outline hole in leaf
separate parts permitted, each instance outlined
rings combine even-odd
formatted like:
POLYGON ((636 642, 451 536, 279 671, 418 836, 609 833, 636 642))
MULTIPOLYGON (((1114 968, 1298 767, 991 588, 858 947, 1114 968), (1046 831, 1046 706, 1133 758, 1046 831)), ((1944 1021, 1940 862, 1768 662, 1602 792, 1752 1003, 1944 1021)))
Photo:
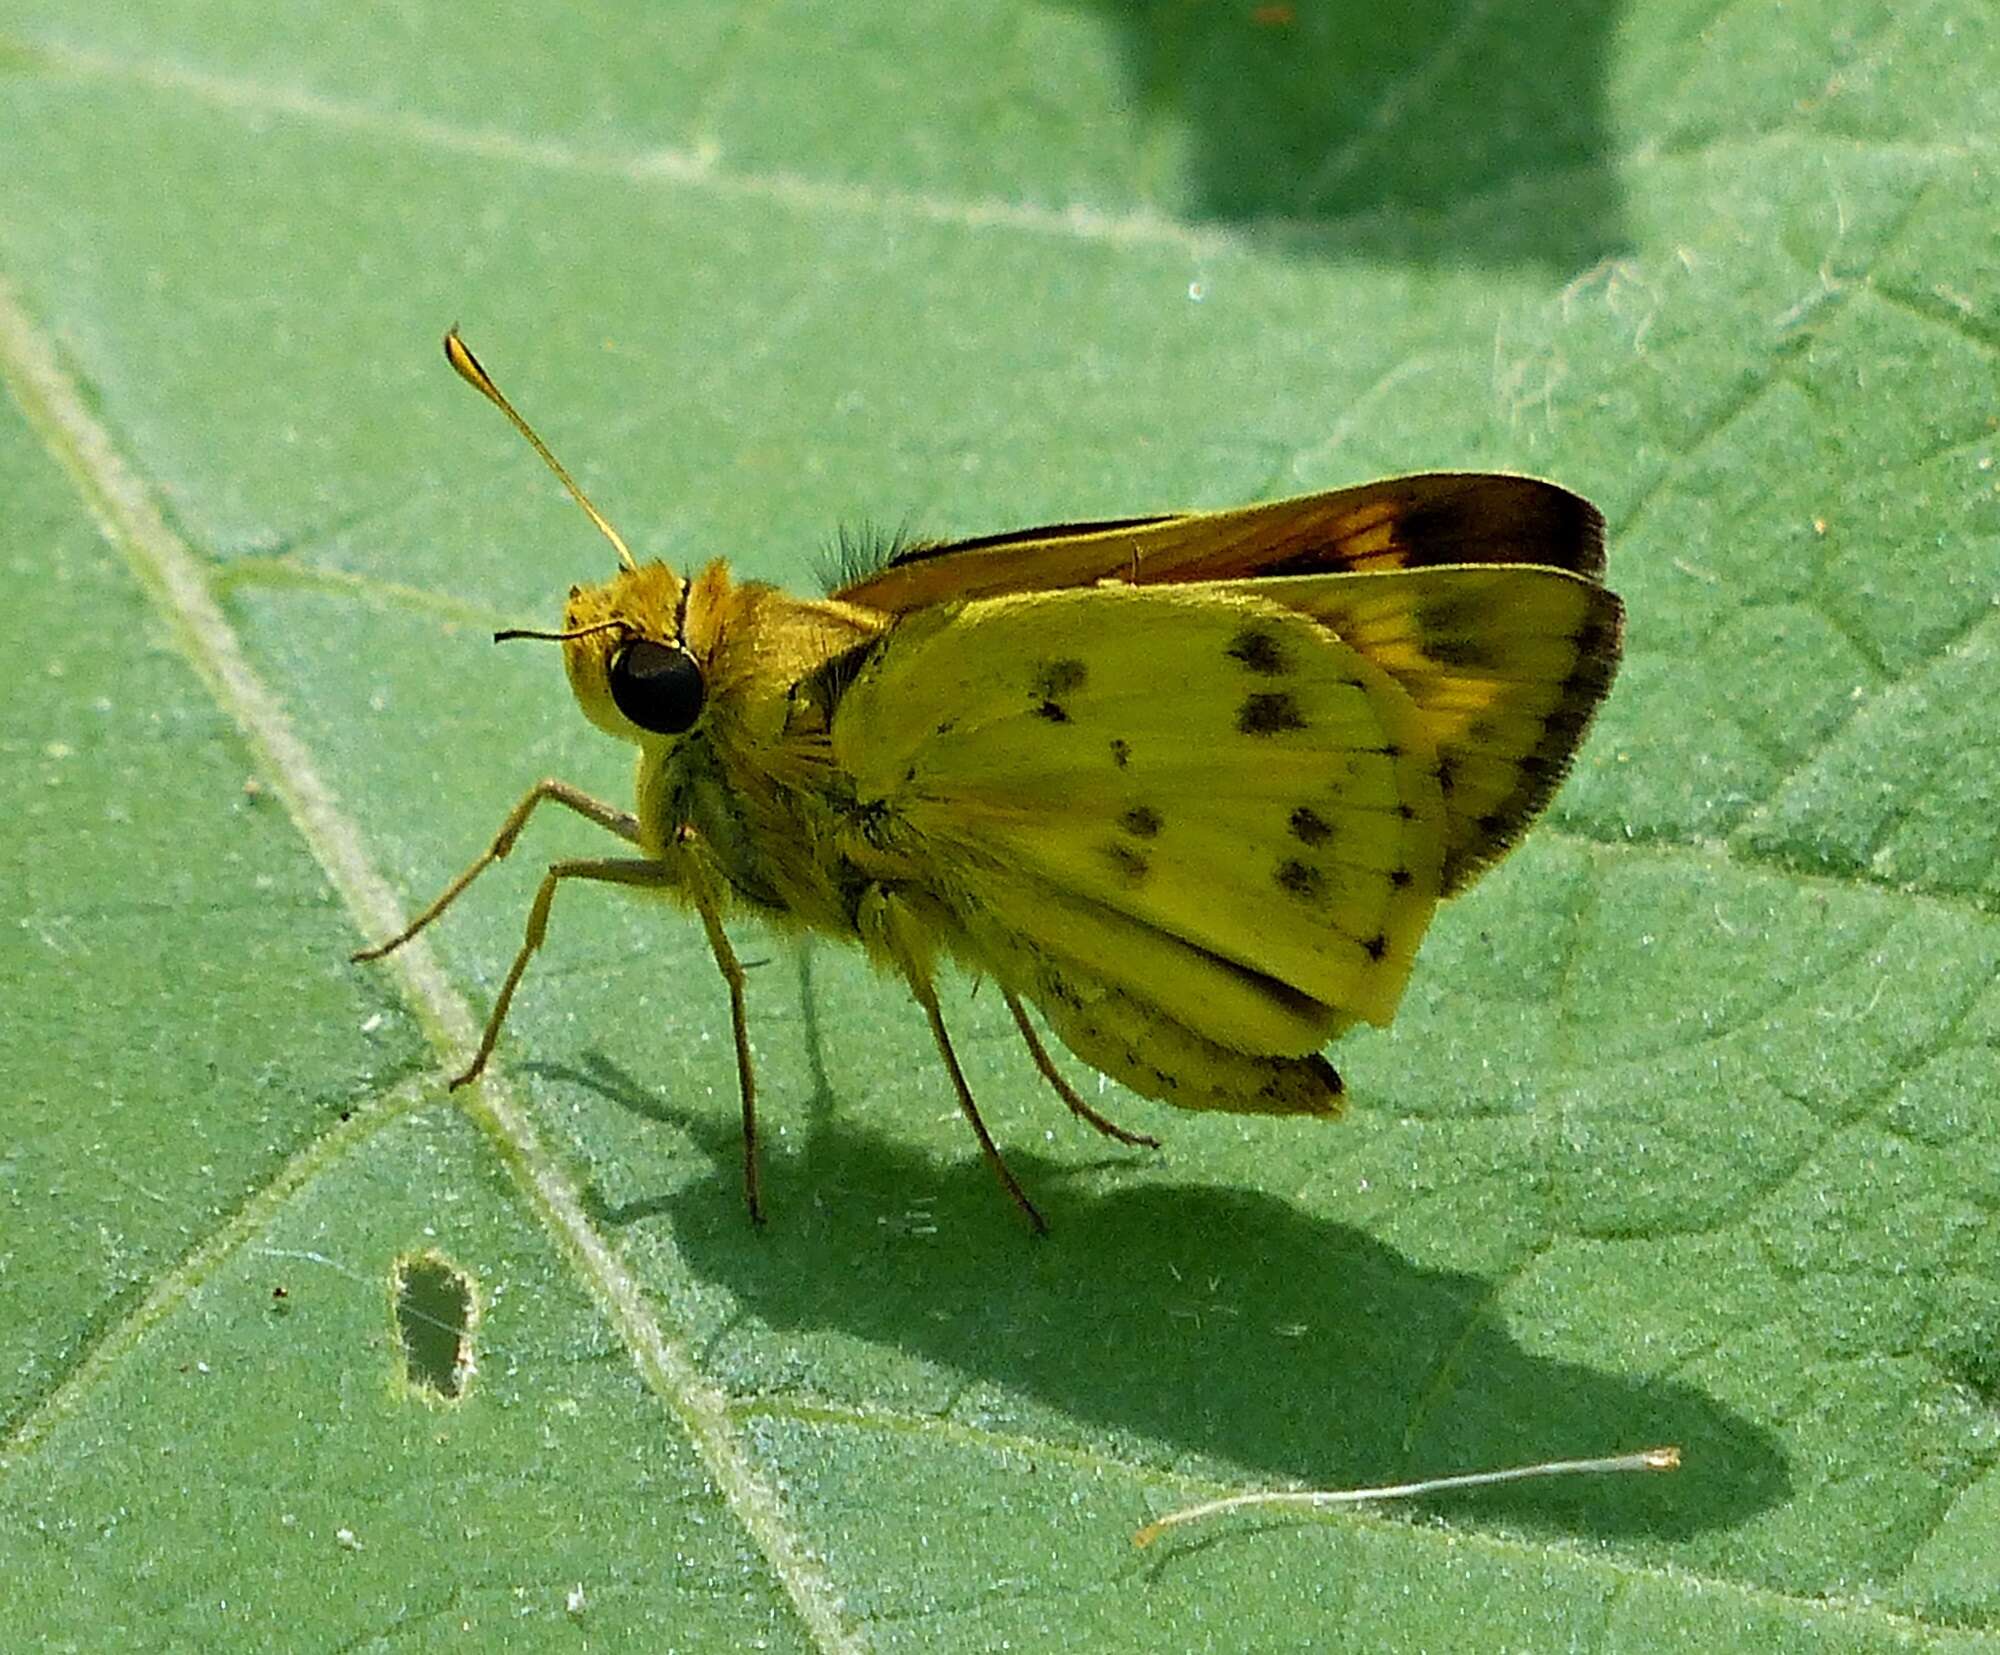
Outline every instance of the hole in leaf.
POLYGON ((473 1337, 480 1311, 472 1279, 440 1254, 429 1252, 398 1258, 392 1273, 392 1293, 397 1336, 406 1380, 413 1388, 447 1401, 462 1397, 476 1368, 473 1337))

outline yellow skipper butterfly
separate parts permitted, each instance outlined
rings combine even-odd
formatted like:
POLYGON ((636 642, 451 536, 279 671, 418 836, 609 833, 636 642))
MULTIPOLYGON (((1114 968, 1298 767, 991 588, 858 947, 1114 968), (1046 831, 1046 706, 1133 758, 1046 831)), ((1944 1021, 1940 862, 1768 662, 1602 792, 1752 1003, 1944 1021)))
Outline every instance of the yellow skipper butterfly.
POLYGON ((669 895, 698 914, 729 993, 742 1105, 746 1200, 760 1218, 754 1087, 742 970, 724 929, 735 913, 856 943, 923 1008, 961 1109, 999 1180, 1037 1229, 1046 1227, 987 1133, 954 1053, 933 986, 944 961, 996 982, 1036 1067, 1071 1110, 1107 1135, 1143 1143, 1084 1103, 1048 1056, 1027 1007, 1078 1057, 1137 1092, 1187 1108, 1326 1116, 1338 1111, 1342 1082, 1320 1050, 1355 1021, 1390 1022, 1434 908, 1507 850, 1552 795, 1612 680, 1621 653, 1622 607, 1603 586, 1603 518, 1585 499, 1543 480, 1494 474, 1421 474, 1234 510, 1080 522, 901 550, 816 600, 733 578, 720 560, 685 577, 657 561, 639 564, 452 331, 446 357, 531 443, 616 549, 619 569, 605 584, 571 587, 560 631, 496 634, 557 641, 584 716, 638 749, 635 810, 627 812, 553 779, 529 789, 481 856, 399 935, 355 957, 383 956, 424 928, 511 846, 542 801, 566 805, 627 843, 628 854, 551 864, 462 1086, 484 1068, 563 882, 592 881, 669 895))

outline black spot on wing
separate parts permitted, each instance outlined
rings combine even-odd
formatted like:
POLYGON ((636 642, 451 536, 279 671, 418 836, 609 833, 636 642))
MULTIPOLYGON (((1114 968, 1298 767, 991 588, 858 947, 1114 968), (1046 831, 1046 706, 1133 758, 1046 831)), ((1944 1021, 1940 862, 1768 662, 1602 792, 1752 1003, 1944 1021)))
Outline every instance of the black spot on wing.
POLYGON ((1053 723, 1070 723, 1069 713, 1060 698, 1081 689, 1087 681, 1088 673, 1084 662, 1073 658, 1062 658, 1042 662, 1037 669, 1031 685, 1031 695, 1039 699, 1039 705, 1034 709, 1036 716, 1053 723))
POLYGON ((1421 641, 1421 648, 1427 658, 1438 665, 1468 671, 1493 670, 1497 665, 1496 653, 1486 640, 1471 632, 1426 634, 1421 641))
POLYGON ((1319 869, 1295 859, 1289 859, 1278 864, 1274 871, 1274 879, 1277 885, 1289 895, 1303 902, 1317 904, 1323 900, 1326 890, 1325 876, 1319 869))
POLYGON ((1131 754, 1129 743, 1121 738, 1113 738, 1110 743, 1110 751, 1113 763, 1118 769, 1124 769, 1129 765, 1131 754))
POLYGON ((1128 887, 1135 887, 1143 883, 1150 871, 1150 861, 1144 854, 1124 844, 1115 841, 1099 846, 1100 853, 1110 865, 1122 884, 1128 887))
POLYGON ((1418 607, 1414 619, 1420 645, 1428 651, 1435 640, 1441 637, 1461 637, 1478 632, 1484 623, 1487 608, 1483 597, 1463 592, 1447 591, 1433 596, 1418 607))
POLYGON ((1264 627, 1250 626, 1240 631, 1229 645, 1225 653, 1238 662, 1248 671, 1259 676, 1281 676, 1289 669, 1277 635, 1264 627))
POLYGON ((1034 683, 1035 694, 1051 699, 1080 690, 1087 683, 1088 673, 1085 662, 1072 658, 1062 658, 1043 662, 1039 668, 1034 683))
POLYGON ((1371 961, 1379 962, 1385 957, 1388 949, 1388 940, 1385 934, 1378 933, 1362 942, 1361 946, 1371 961))
POLYGON ((1126 832, 1136 837, 1153 838, 1158 836, 1164 824, 1160 813, 1149 806, 1139 805, 1126 810, 1119 818, 1119 825, 1126 832))
POLYGON ((1309 847, 1315 847, 1325 844, 1333 835, 1333 828, 1327 821, 1309 806, 1299 806, 1291 812, 1288 823, 1292 836, 1309 847))
POLYGON ((1248 697, 1239 709, 1236 726, 1239 732, 1252 735, 1267 735, 1306 729, 1307 725, 1290 693, 1255 693, 1248 697))

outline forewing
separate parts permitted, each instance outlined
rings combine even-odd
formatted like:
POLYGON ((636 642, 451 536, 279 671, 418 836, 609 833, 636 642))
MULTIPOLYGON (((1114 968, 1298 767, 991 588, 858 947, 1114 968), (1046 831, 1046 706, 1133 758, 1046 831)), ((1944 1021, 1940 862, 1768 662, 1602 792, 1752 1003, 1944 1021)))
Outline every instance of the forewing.
POLYGON ((906 851, 971 933, 996 925, 1042 955, 1139 996, 1190 1028, 1239 1051, 1308 1052, 1355 1017, 1383 1024, 1392 1015, 1439 892, 1444 820, 1434 757, 1411 698, 1381 669, 1314 619, 1269 603, 1241 586, 1154 589, 1108 586, 975 601, 910 617, 875 647, 834 713, 832 747, 880 841, 906 851))
POLYGON ((1193 513, 1045 527, 904 551, 875 572, 850 581, 833 595, 845 601, 895 614, 968 598, 1084 586, 1108 579, 1139 585, 1412 569, 1451 564, 1536 564, 1595 578, 1603 571, 1603 519, 1588 501, 1553 484, 1527 477, 1472 472, 1412 475, 1220 513, 1193 513))

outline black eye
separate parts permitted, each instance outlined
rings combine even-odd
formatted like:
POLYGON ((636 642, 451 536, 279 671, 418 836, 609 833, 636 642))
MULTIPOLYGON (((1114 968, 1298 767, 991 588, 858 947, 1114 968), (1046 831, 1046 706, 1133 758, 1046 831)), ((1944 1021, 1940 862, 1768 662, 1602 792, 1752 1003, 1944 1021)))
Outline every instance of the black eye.
POLYGON ((640 638, 619 649, 609 664, 609 686, 614 703, 627 718, 643 729, 664 734, 682 734, 694 724, 705 702, 705 683, 699 664, 683 649, 640 638))

